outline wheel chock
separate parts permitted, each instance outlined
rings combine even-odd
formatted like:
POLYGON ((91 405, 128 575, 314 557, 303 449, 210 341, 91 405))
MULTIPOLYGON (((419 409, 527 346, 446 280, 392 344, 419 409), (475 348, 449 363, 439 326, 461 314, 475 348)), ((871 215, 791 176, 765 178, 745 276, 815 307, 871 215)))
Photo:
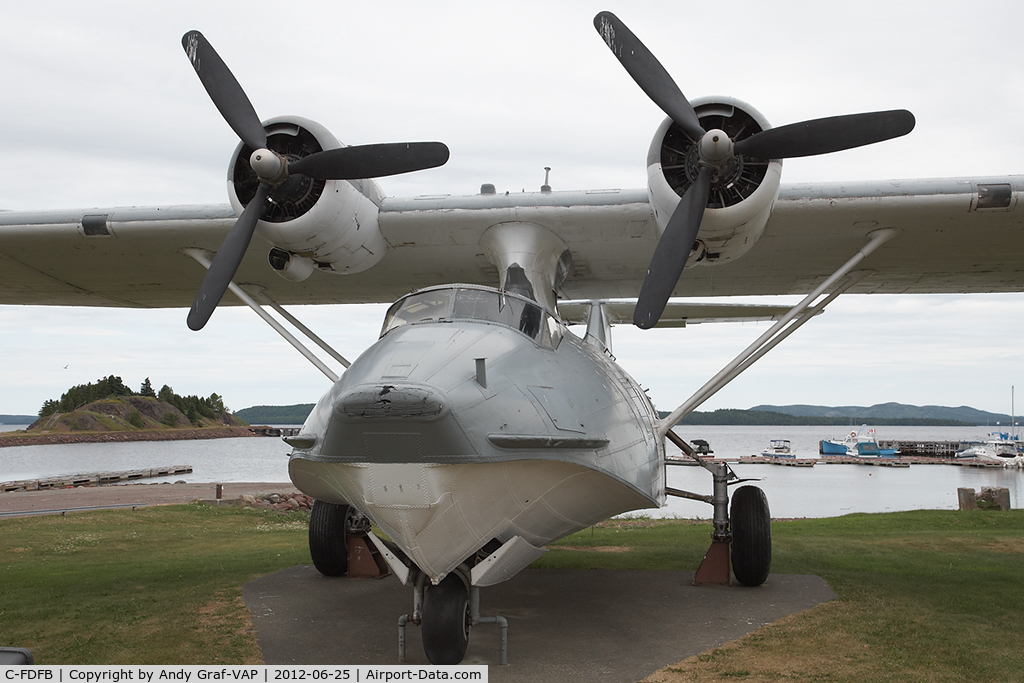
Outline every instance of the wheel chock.
POLYGON ((718 585, 727 586, 731 585, 730 574, 730 542, 720 540, 713 540, 711 545, 696 573, 693 582, 693 586, 708 585, 718 585))
POLYGON ((348 558, 347 573, 350 578, 361 578, 378 579, 387 576, 391 573, 386 561, 375 547, 369 545, 365 536, 351 534, 347 540, 348 558))

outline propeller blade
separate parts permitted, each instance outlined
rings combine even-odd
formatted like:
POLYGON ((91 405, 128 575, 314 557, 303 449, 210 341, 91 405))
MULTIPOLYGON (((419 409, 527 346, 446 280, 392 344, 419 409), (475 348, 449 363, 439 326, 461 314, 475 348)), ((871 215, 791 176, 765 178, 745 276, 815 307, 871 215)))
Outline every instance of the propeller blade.
POLYGON ((388 143, 346 147, 314 153, 289 164, 288 171, 323 180, 329 179, 346 180, 388 176, 440 166, 447 162, 450 154, 447 146, 439 142, 419 142, 415 143, 388 143))
POLYGON ((916 120, 911 112, 904 110, 891 110, 816 119, 766 130, 743 140, 735 141, 734 153, 748 155, 763 159, 778 159, 818 155, 867 145, 905 135, 913 130, 916 120))
POLYGON ((222 244, 204 278, 187 318, 188 327, 194 331, 202 329, 208 321, 234 276, 247 249, 267 199, 271 186, 262 182, 257 189, 256 194, 246 207, 222 244))
POLYGON ((212 100, 226 121, 242 141, 252 149, 265 148, 267 143, 265 131, 250 101, 230 70, 211 45, 199 31, 190 31, 183 35, 182 45, 192 65, 212 100))
POLYGON ((634 324, 641 329, 648 329, 656 325, 677 283, 692 249, 708 200, 712 171, 706 167, 702 167, 696 180, 684 194, 670 219, 654 253, 634 310, 634 324))
POLYGON ((601 12, 595 16, 594 24, 599 34, 632 78, 659 107, 694 140, 700 139, 705 133, 693 108, 664 67, 623 22, 610 12, 601 12))

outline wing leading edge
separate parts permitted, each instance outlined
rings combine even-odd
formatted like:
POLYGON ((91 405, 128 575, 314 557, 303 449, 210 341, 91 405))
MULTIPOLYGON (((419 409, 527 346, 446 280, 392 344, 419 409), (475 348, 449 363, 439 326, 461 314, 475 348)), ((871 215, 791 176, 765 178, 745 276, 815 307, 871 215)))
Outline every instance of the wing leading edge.
MULTIPOLYGON (((1024 290, 1024 219, 1017 207, 1024 176, 794 185, 782 187, 764 232, 749 253, 727 264, 699 264, 689 270, 672 295, 689 297, 807 293, 861 247, 872 229, 896 228, 898 236, 863 263, 875 273, 852 291, 899 293, 1007 292, 1024 290)), ((572 269, 559 294, 567 299, 635 298, 660 234, 645 189, 384 199, 380 206, 380 228, 389 248, 382 262, 365 272, 345 275, 317 272, 301 283, 279 278, 266 262, 270 244, 257 237, 247 250, 235 281, 264 288, 281 304, 389 302, 411 290, 441 282, 496 284, 497 272, 480 246, 487 229, 512 220, 540 225, 563 239, 572 256, 572 269)), ((214 252, 237 217, 229 205, 122 208, 0 213, 0 304, 74 305, 138 307, 188 307, 204 271, 182 251, 193 247, 214 252)))

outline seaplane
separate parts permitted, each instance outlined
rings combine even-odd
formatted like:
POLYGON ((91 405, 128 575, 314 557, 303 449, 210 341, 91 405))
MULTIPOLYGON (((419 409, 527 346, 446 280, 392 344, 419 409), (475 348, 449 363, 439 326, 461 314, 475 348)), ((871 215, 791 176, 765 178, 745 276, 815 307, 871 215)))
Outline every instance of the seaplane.
POLYGON ((389 197, 375 179, 436 168, 449 160, 449 148, 439 141, 345 146, 322 124, 295 115, 261 119, 227 64, 198 30, 183 36, 184 53, 213 103, 240 140, 227 164, 227 204, 0 213, 0 304, 191 308, 182 323, 202 331, 220 303, 248 305, 321 370, 331 383, 298 434, 288 437, 290 478, 298 488, 316 499, 308 529, 312 559, 322 574, 353 577, 392 573, 412 590, 411 608, 398 624, 419 626, 430 663, 460 663, 473 628, 508 620, 480 614, 481 589, 510 579, 546 552, 545 545, 617 514, 663 505, 671 494, 712 504, 714 532, 697 580, 759 586, 771 573, 771 520, 767 498, 725 465, 701 459, 672 427, 843 293, 1017 292, 1024 288, 1024 229, 1016 209, 1024 177, 965 178, 786 186, 781 183, 783 161, 885 142, 912 132, 916 118, 903 109, 844 114, 773 127, 752 105, 727 96, 688 99, 654 54, 618 17, 605 11, 593 18, 597 36, 640 88, 666 115, 647 151, 647 187, 635 190, 500 192, 487 183, 473 196, 389 197), (643 329, 732 320, 770 320, 772 326, 674 411, 660 413, 644 389, 617 363, 612 352, 612 327, 629 323, 643 329), (285 309, 286 304, 390 303, 377 341, 351 362, 285 309), (709 471, 711 494, 677 490, 666 485, 669 443, 709 471), (797 305, 763 306, 681 302, 678 296, 804 295, 797 305), (339 374, 290 330, 297 330, 344 369, 339 374))

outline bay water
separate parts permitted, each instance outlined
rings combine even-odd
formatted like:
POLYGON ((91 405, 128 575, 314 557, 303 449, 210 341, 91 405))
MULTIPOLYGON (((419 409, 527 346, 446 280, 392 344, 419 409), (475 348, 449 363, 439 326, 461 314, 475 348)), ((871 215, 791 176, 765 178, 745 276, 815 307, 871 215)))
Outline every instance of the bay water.
MULTIPOLYGON (((945 465, 913 465, 907 469, 860 465, 832 465, 819 462, 812 468, 784 467, 766 464, 732 464, 739 477, 759 479, 749 483, 765 490, 773 518, 828 517, 857 512, 881 512, 921 509, 957 509, 957 488, 1008 487, 1013 508, 1024 508, 1024 469, 986 469, 945 465)), ((190 464, 194 472, 163 479, 196 483, 261 482, 288 482, 287 459, 290 448, 279 439, 257 437, 178 441, 67 444, 0 448, 0 481, 190 464)), ((760 453, 772 439, 789 439, 798 457, 817 457, 820 439, 842 438, 852 427, 790 426, 681 426, 675 430, 687 440, 705 439, 718 457, 736 458, 760 453)), ((999 428, 994 427, 878 427, 877 439, 960 441, 985 438, 985 433, 999 428)), ((708 495, 712 490, 711 475, 700 467, 668 467, 668 486, 708 495)), ((655 517, 711 518, 710 504, 671 497, 666 507, 632 513, 655 517)))

